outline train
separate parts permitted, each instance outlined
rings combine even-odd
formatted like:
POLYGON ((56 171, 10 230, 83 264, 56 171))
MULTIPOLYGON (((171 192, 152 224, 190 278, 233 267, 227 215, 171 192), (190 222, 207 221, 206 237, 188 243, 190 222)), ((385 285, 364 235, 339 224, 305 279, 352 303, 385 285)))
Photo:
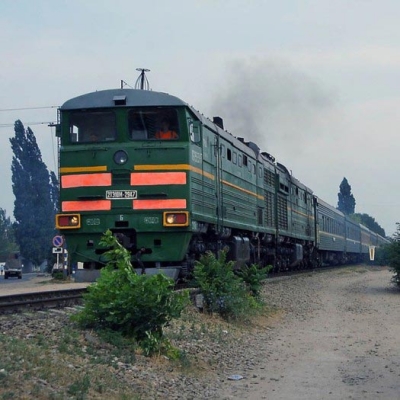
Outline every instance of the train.
POLYGON ((137 88, 118 88, 87 93, 66 101, 59 109, 59 122, 56 129, 59 145, 60 209, 56 217, 56 227, 64 238, 67 245, 70 262, 81 265, 84 271, 98 271, 106 264, 104 253, 109 250, 98 243, 108 229, 131 254, 133 266, 141 265, 146 271, 162 271, 176 280, 191 273, 197 260, 207 251, 215 253, 224 248, 237 268, 254 263, 260 266, 272 265, 275 270, 314 268, 324 265, 363 262, 368 258, 371 248, 382 246, 389 241, 354 221, 320 198, 271 155, 263 150, 255 143, 233 135, 224 129, 223 119, 219 117, 207 118, 186 102, 170 94, 137 88), (160 134, 161 130, 170 134, 160 134))

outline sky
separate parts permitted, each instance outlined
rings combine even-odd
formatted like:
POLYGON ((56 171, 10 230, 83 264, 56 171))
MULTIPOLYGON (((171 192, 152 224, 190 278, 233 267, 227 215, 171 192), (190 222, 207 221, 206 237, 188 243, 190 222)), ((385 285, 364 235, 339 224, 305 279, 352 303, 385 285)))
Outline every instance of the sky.
POLYGON ((183 100, 208 117, 223 117, 225 128, 235 136, 257 143, 262 150, 271 154, 319 197, 336 207, 340 183, 346 176, 356 203, 356 212, 370 214, 390 237, 400 221, 399 134, 400 120, 400 1, 393 0, 146 0, 0 0, 0 172, 2 177, 0 206, 13 219, 14 200, 11 178, 12 150, 8 139, 14 135, 13 124, 18 119, 33 130, 48 169, 57 171, 57 152, 54 128, 47 126, 57 120, 57 108, 69 99, 93 91, 120 87, 121 80, 134 87, 139 74, 135 68, 151 69, 147 74, 151 90, 166 92, 183 100))

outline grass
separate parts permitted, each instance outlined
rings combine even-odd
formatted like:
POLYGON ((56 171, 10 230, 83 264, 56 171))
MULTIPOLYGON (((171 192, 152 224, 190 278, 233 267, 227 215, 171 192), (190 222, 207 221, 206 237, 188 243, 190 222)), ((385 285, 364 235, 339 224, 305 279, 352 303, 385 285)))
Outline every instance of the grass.
POLYGON ((209 316, 189 307, 179 320, 174 320, 164 333, 173 347, 179 349, 179 356, 174 359, 161 356, 150 358, 144 357, 137 345, 114 333, 104 332, 99 335, 94 332, 80 330, 69 320, 68 316, 43 314, 24 314, 0 317, 0 400, 9 399, 109 399, 138 399, 158 398, 157 393, 164 386, 168 387, 177 376, 185 376, 191 379, 207 380, 211 372, 220 368, 221 359, 233 348, 245 342, 250 329, 264 329, 269 318, 267 313, 256 316, 251 324, 229 323, 215 315, 209 316))

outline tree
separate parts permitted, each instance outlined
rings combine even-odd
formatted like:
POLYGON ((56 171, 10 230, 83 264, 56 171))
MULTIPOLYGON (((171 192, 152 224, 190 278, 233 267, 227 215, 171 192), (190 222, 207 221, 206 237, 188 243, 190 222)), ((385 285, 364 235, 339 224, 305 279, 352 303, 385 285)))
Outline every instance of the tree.
POLYGON ((4 261, 8 258, 10 253, 17 252, 18 248, 15 242, 14 236, 14 232, 12 224, 10 218, 6 216, 6 211, 0 208, 0 261, 4 261))
POLYGON ((396 223, 397 229, 393 237, 392 243, 386 246, 386 250, 388 261, 389 266, 394 274, 392 280, 396 285, 400 286, 400 223, 396 223))
POLYGON ((356 202, 353 195, 351 193, 351 187, 348 182, 346 178, 344 177, 340 185, 340 191, 338 194, 338 205, 337 209, 344 213, 345 215, 349 215, 354 213, 355 211, 355 206, 356 202))
POLYGON ((59 183, 57 178, 54 172, 52 170, 50 173, 50 194, 51 202, 53 206, 53 209, 54 215, 58 212, 59 208, 58 209, 59 201, 59 183))
POLYGON ((365 213, 361 214, 360 213, 356 213, 351 216, 352 220, 353 220, 367 227, 367 228, 383 237, 387 236, 386 235, 385 230, 376 222, 374 218, 365 213))
POLYGON ((15 137, 9 139, 14 153, 11 166, 12 174, 13 191, 15 198, 14 204, 15 230, 15 237, 23 257, 38 265, 48 257, 51 246, 51 240, 55 233, 54 222, 58 198, 58 183, 55 174, 48 171, 44 163, 33 131, 28 127, 26 131, 21 121, 17 120, 14 127, 15 137))

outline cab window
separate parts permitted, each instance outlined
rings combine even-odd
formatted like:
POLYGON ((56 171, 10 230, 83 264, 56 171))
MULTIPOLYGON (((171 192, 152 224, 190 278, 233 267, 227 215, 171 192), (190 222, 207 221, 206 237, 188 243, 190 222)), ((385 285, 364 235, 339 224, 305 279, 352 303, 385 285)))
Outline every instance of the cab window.
POLYGON ((176 110, 171 108, 156 109, 154 108, 137 108, 129 111, 128 118, 128 122, 129 132, 131 140, 173 140, 179 138, 179 130, 177 114, 176 110))
POLYGON ((112 141, 116 139, 116 120, 113 112, 95 111, 80 111, 71 113, 69 121, 69 129, 70 141, 76 143, 84 143, 99 142, 112 141))

